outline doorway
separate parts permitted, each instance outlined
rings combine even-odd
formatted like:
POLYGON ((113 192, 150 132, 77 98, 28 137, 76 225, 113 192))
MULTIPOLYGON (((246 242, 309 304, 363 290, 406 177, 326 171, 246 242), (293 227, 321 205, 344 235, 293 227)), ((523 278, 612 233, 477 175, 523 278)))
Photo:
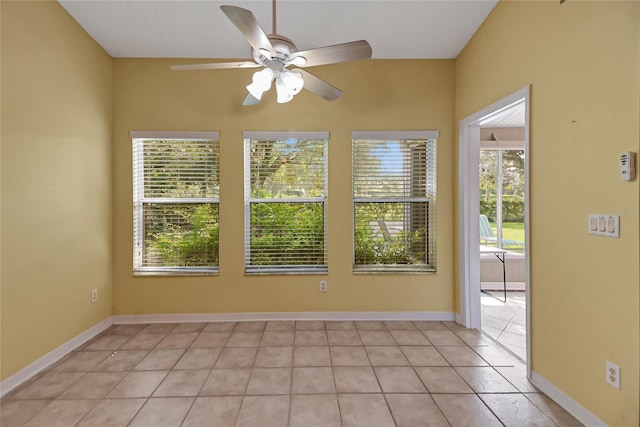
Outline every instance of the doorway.
POLYGON ((526 244, 524 222, 525 147, 524 142, 525 109, 524 100, 480 121, 479 203, 480 217, 480 275, 481 297, 481 330, 522 359, 526 361, 526 299, 524 277, 525 256, 524 251, 526 244))
MULTIPOLYGON (((520 357, 527 360, 528 371, 531 347, 529 328, 530 299, 529 258, 529 155, 529 86, 516 92, 460 121, 459 146, 459 217, 460 313, 457 321, 468 328, 482 329, 484 311, 481 301, 486 301, 485 307, 490 306, 489 312, 498 313, 498 308, 517 305, 508 309, 516 316, 518 301, 523 307, 516 320, 525 320, 519 329, 525 333, 524 349, 519 353, 520 357), (504 195, 495 194, 497 208, 488 216, 487 206, 483 206, 484 215, 488 220, 492 235, 487 235, 487 224, 483 224, 480 206, 480 158, 481 148, 485 151, 494 151, 496 157, 502 157, 501 163, 496 163, 496 169, 504 166, 504 153, 508 151, 521 152, 524 172, 522 217, 523 240, 515 239, 513 235, 505 236, 505 220, 504 195), (493 279, 487 279, 487 268, 481 268, 481 260, 487 263, 491 262, 494 273, 502 268, 502 279, 494 274, 493 279), (518 131, 513 129, 506 131, 499 128, 522 128, 518 131), (522 269, 519 277, 513 278, 518 269, 522 269), (481 289, 481 277, 487 284, 481 289), (518 263, 522 265, 518 268, 510 268, 518 263), (519 132, 519 138, 513 136, 514 132, 519 132), (481 227, 485 229, 481 238, 481 227)), ((493 330, 494 339, 505 331, 508 325, 499 325, 505 327, 499 331, 493 330)), ((509 229, 513 229, 514 224, 507 224, 509 229)), ((514 158, 514 153, 510 153, 508 157, 514 158)), ((513 316, 507 321, 514 320, 513 316)))

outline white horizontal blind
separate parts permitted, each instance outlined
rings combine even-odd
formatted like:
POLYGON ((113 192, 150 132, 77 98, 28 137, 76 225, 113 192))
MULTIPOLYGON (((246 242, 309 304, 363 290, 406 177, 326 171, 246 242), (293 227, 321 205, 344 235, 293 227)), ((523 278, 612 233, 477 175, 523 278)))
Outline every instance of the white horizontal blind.
POLYGON ((192 273, 217 271, 219 263, 219 152, 217 135, 197 134, 200 139, 192 138, 184 139, 172 134, 163 139, 161 134, 152 134, 153 138, 133 137, 134 233, 134 272, 192 273))
POLYGON ((327 272, 325 209, 327 193, 327 134, 301 135, 292 134, 248 135, 261 137, 248 138, 245 132, 245 261, 247 273, 300 273, 327 272), (314 136, 310 140, 304 136, 314 136))
POLYGON ((352 169, 354 212, 354 271, 389 272, 436 271, 435 221, 436 179, 436 140, 415 138, 397 139, 375 138, 375 133, 366 139, 352 139, 352 169))

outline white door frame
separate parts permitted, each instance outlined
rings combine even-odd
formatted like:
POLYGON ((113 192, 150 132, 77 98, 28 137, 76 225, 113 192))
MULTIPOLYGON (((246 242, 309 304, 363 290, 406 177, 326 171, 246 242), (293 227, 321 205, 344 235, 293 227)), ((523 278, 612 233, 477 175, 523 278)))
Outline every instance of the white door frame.
POLYGON ((466 327, 479 329, 481 325, 480 282, 479 227, 479 162, 480 140, 480 122, 525 99, 525 130, 524 134, 525 152, 524 166, 525 172, 525 272, 526 308, 527 369, 530 375, 531 336, 530 331, 530 263, 529 188, 529 133, 530 87, 527 86, 471 115, 460 121, 459 130, 459 273, 460 282, 459 297, 460 306, 456 321, 466 327))

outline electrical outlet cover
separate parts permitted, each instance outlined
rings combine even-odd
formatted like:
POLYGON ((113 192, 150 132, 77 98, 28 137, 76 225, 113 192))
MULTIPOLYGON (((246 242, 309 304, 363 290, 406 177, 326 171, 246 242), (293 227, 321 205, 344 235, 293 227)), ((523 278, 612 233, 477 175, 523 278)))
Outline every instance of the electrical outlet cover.
POLYGON ((606 382, 612 386, 620 390, 620 367, 612 363, 613 362, 606 361, 606 382))

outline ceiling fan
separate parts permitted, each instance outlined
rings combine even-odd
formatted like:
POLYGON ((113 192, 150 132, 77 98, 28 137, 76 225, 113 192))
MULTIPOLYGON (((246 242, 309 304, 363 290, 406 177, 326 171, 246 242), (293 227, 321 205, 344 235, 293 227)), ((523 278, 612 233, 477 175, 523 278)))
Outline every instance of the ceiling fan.
POLYGON ((368 42, 363 40, 299 51, 291 40, 277 33, 276 24, 276 0, 272 1, 272 14, 273 34, 266 35, 251 11, 233 5, 223 5, 219 7, 244 36, 251 47, 253 61, 180 65, 170 66, 172 70, 179 71, 242 68, 263 68, 253 74, 252 83, 246 86, 249 93, 242 105, 254 105, 260 102, 262 95, 271 88, 272 81, 275 80, 278 103, 287 103, 303 88, 331 102, 341 96, 342 91, 300 68, 288 69, 289 66, 310 67, 371 58, 372 50, 368 42))

